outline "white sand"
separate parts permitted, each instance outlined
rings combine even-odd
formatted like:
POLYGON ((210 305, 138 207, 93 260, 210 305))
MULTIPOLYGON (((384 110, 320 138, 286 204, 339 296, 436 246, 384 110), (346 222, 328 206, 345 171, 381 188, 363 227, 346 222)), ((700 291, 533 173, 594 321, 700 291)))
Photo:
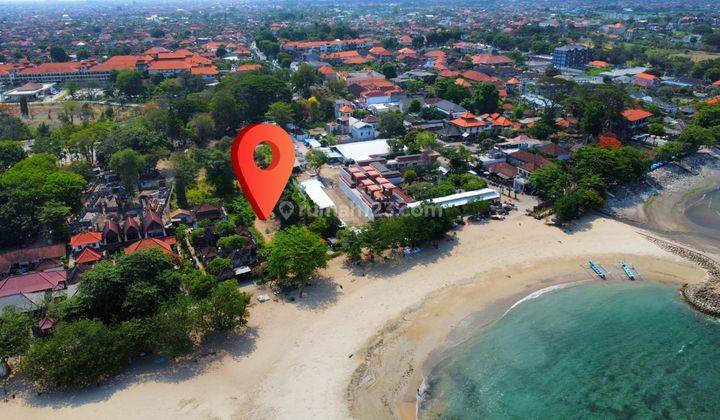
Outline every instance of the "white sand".
MULTIPOLYGON (((346 390, 354 372, 365 359, 364 349, 384 327, 423 303, 426 297, 455 284, 464 297, 462 309, 453 311, 450 323, 499 299, 541 287, 555 269, 580 279, 588 275, 578 266, 591 257, 609 267, 617 263, 617 255, 636 256, 644 262, 639 268, 648 276, 672 269, 693 281, 699 281, 704 274, 677 257, 661 250, 636 233, 636 228, 606 219, 588 219, 569 233, 516 213, 508 220, 467 226, 458 232, 458 242, 443 243, 438 251, 428 247, 419 255, 370 269, 365 277, 355 275, 336 260, 322 275, 333 280, 307 289, 308 296, 297 302, 268 302, 251 308, 250 331, 227 345, 217 360, 202 367, 197 373, 185 374, 194 364, 181 365, 176 373, 162 375, 133 373, 96 389, 68 395, 34 397, 24 402, 18 399, 0 405, 0 418, 71 418, 75 419, 154 418, 311 418, 334 419, 351 417, 346 390), (656 266, 651 261, 664 261, 656 266)), ((443 331, 428 339, 417 357, 421 359, 450 331, 443 331)), ((441 317, 443 308, 436 307, 428 316, 441 317)), ((422 332, 412 339, 422 343, 422 332)), ((398 378, 385 378, 391 383, 398 378)))

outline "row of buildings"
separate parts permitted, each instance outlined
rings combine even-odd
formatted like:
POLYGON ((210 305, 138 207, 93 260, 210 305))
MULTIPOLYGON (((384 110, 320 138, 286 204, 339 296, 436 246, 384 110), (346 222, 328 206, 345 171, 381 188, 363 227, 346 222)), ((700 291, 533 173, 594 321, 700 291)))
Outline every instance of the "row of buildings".
POLYGON ((137 70, 143 74, 169 76, 176 76, 181 74, 194 75, 212 79, 218 76, 219 72, 210 59, 185 49, 170 51, 164 48, 153 47, 149 49, 142 55, 132 55, 114 56, 101 63, 94 60, 87 60, 67 62, 55 62, 32 65, 28 62, 12 64, 0 64, 0 84, 7 84, 12 85, 30 83, 40 83, 84 82, 93 81, 100 83, 109 81, 116 70, 127 69, 137 70))

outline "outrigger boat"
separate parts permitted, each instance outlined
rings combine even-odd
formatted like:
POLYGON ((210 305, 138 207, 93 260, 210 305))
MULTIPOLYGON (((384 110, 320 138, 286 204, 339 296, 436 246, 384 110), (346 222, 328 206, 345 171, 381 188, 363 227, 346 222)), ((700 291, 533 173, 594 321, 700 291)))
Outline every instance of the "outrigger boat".
POLYGON ((636 278, 635 274, 625 261, 621 261, 621 267, 625 273, 629 280, 635 280, 636 278))
POLYGON ((602 279, 606 279, 606 274, 605 272, 600 265, 592 261, 589 261, 589 265, 591 269, 595 272, 596 275, 602 279))

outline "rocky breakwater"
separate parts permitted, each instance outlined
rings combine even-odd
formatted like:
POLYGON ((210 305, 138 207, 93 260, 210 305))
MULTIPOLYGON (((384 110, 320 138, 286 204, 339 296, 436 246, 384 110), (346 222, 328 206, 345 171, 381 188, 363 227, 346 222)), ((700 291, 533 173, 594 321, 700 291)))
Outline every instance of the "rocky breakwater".
POLYGON ((696 264, 707 272, 708 277, 705 282, 694 284, 686 284, 681 288, 681 292, 686 301, 694 307, 702 312, 718 317, 720 317, 720 264, 708 256, 702 253, 652 236, 643 235, 650 241, 669 252, 675 254, 696 264))

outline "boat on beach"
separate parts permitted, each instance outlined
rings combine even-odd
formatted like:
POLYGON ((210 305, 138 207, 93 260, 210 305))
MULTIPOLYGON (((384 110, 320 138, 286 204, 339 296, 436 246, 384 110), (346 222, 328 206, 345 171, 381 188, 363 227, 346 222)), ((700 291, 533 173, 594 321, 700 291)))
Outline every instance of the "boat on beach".
POLYGON ((596 275, 602 279, 606 279, 606 274, 604 269, 598 264, 592 261, 589 261, 589 265, 590 267, 596 275))
POLYGON ((629 280, 633 280, 633 282, 636 278, 635 274, 629 265, 623 260, 620 263, 622 269, 628 278, 629 280))

